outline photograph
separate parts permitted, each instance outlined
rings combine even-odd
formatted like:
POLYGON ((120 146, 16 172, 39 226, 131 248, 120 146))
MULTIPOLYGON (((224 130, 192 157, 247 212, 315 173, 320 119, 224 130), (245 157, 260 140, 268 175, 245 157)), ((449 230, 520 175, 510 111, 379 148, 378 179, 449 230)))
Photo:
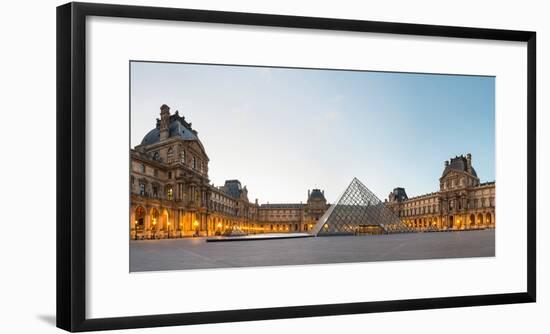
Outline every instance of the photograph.
POLYGON ((270 266, 327 264, 379 261, 425 260, 495 256, 495 76, 391 72, 338 69, 273 67, 248 65, 180 63, 131 60, 130 65, 129 226, 130 272, 270 266))

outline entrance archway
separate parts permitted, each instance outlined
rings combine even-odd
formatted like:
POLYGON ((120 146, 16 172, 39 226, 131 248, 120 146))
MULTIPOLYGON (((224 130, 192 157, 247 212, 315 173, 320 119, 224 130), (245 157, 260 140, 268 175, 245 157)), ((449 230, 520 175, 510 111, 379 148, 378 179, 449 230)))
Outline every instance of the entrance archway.
POLYGON ((490 213, 487 213, 486 216, 486 225, 489 226, 492 224, 492 218, 490 213))
POLYGON ((144 224, 145 218, 145 210, 142 206, 138 206, 135 211, 135 227, 136 231, 143 231, 145 227, 145 222, 144 224))
POLYGON ((164 209, 162 212, 161 220, 161 224, 160 228, 163 230, 168 230, 170 226, 169 218, 169 214, 167 209, 164 209))
POLYGON ((453 228, 454 226, 454 218, 453 216, 449 216, 449 222, 448 224, 449 228, 453 228))
POLYGON ((477 222, 478 226, 482 226, 484 224, 483 217, 483 216, 480 212, 477 216, 477 222))
POLYGON ((469 218, 469 224, 470 228, 475 227, 475 215, 473 214, 471 214, 469 218))

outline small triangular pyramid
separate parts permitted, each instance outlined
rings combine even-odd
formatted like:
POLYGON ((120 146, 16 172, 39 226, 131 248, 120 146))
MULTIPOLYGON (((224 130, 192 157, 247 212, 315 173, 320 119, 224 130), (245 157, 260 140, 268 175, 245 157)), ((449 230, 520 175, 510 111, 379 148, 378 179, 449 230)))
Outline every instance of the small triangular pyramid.
POLYGON ((387 233, 404 232, 409 231, 408 227, 400 221, 399 217, 379 199, 363 184, 355 177, 346 189, 336 202, 327 210, 314 227, 311 232, 314 235, 354 235, 363 230, 374 231, 378 231, 381 233, 387 233))

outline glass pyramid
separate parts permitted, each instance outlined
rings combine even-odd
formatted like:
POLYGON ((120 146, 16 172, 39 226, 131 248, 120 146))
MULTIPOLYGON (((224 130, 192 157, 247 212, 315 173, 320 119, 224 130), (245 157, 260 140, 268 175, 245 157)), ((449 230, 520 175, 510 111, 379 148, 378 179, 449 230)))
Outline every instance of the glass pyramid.
POLYGON ((319 220, 313 229, 311 233, 315 235, 355 235, 364 233, 369 234, 380 234, 402 232, 406 232, 411 231, 405 224, 401 222, 398 216, 379 199, 363 184, 355 177, 348 187, 336 202, 325 213, 319 220))

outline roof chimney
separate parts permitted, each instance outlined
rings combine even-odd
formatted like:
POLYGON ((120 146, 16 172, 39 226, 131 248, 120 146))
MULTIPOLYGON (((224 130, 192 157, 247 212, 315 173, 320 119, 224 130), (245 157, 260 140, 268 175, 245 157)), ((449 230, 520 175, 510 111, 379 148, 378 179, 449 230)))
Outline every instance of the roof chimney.
POLYGON ((160 116, 161 114, 160 125, 160 141, 162 141, 168 139, 169 135, 170 112, 170 107, 164 104, 159 108, 161 109, 160 116))
POLYGON ((467 170, 470 174, 472 171, 472 160, 471 155, 469 152, 466 157, 467 163, 467 170))

